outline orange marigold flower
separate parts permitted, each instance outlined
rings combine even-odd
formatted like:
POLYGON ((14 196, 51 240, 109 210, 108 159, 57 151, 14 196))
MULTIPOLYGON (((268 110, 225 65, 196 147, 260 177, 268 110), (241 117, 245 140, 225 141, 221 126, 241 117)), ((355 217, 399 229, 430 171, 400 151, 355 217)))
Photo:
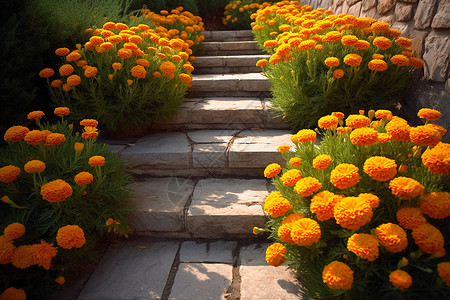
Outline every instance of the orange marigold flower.
POLYGON ((56 88, 60 87, 63 83, 63 81, 59 79, 55 79, 57 80, 53 80, 50 85, 55 88, 56 88))
POLYGON ((4 230, 4 235, 8 240, 12 240, 22 237, 25 232, 25 227, 23 224, 15 222, 8 225, 4 230))
POLYGON ((77 51, 79 50, 76 50, 67 55, 66 60, 68 62, 77 61, 80 57, 81 59, 81 54, 77 51))
POLYGON ((375 111, 375 118, 380 119, 385 119, 389 120, 392 119, 393 115, 391 111, 387 110, 379 110, 375 111))
POLYGON ((300 166, 302 159, 298 157, 292 157, 291 159, 290 157, 289 163, 290 165, 295 166, 300 166))
POLYGON ((437 264, 437 271, 440 277, 444 280, 448 287, 449 285, 450 287, 450 262, 442 262, 437 264))
POLYGON ((337 69, 333 71, 333 77, 337 78, 338 79, 342 78, 344 75, 345 74, 343 70, 341 69, 337 69))
POLYGON ((64 180, 58 179, 45 184, 41 187, 41 189, 40 193, 43 199, 54 203, 59 202, 64 200, 72 195, 73 191, 72 187, 66 182, 64 180))
POLYGON ((396 287, 403 291, 408 289, 412 284, 412 277, 406 272, 402 270, 399 269, 394 271, 389 274, 389 281, 396 287))
POLYGON ((423 108, 419 110, 417 116, 419 116, 419 118, 422 118, 428 120, 437 120, 441 117, 441 113, 439 111, 432 109, 427 108, 423 108))
POLYGON ((116 62, 112 64, 112 68, 115 70, 120 70, 122 68, 122 64, 117 62, 116 62))
POLYGON ((108 226, 110 226, 113 222, 114 224, 114 220, 111 218, 110 218, 104 223, 108 226))
POLYGON ((59 145, 66 140, 65 136, 63 134, 57 133, 51 133, 46 136, 45 143, 48 144, 59 145))
POLYGON ((362 57, 360 55, 354 54, 347 54, 344 58, 344 63, 350 66, 358 66, 360 65, 362 61, 362 57))
POLYGON ((370 43, 368 41, 364 40, 359 40, 354 44, 354 48, 358 50, 366 50, 370 47, 370 43))
POLYGON ((26 292, 22 289, 18 289, 14 287, 10 287, 3 291, 4 292, 0 295, 0 299, 5 300, 26 300, 26 292))
POLYGON ((131 74, 133 77, 140 78, 145 78, 146 74, 146 71, 144 67, 140 65, 137 65, 132 68, 131 69, 131 74))
POLYGON ((412 230, 412 235, 416 244, 425 252, 429 254, 433 254, 443 248, 444 244, 444 239, 442 233, 435 227, 429 223, 425 223, 417 227, 412 230))
POLYGON ((418 69, 423 67, 424 63, 425 62, 421 59, 416 57, 409 57, 409 65, 413 67, 414 68, 418 69))
POLYGON ((84 73, 85 77, 90 78, 95 76, 98 72, 97 68, 95 67, 88 66, 85 70, 84 73))
POLYGON ((30 130, 26 127, 22 126, 13 126, 6 130, 6 131, 4 135, 4 140, 7 142, 16 142, 20 140, 25 138, 25 137, 29 131, 30 130))
POLYGON ((450 175, 450 144, 439 142, 436 146, 431 149, 427 149, 422 155, 422 163, 429 168, 429 171, 435 174, 442 175, 450 175))
POLYGON ((440 192, 433 192, 428 194, 424 194, 421 198, 420 207, 425 214, 430 217, 436 219, 444 219, 450 216, 450 193, 442 191, 440 192))
POLYGON ((411 178, 405 177, 397 177, 390 181, 389 186, 393 195, 397 196, 403 200, 407 200, 418 197, 424 194, 425 187, 417 181, 411 178))
POLYGON ((353 282, 353 272, 350 267, 349 267, 344 263, 338 261, 334 261, 324 267, 322 274, 322 278, 324 283, 326 283, 329 288, 335 290, 350 290, 353 282))
POLYGON ((68 64, 66 64, 62 65, 59 69, 59 72, 61 76, 67 76, 73 73, 74 69, 72 65, 68 64))
POLYGON ((354 234, 348 239, 347 244, 347 249, 355 254, 360 257, 369 261, 374 261, 379 255, 379 242, 373 235, 361 233, 362 234, 354 234))
POLYGON ((33 120, 37 120, 42 118, 45 114, 43 111, 33 111, 29 113, 28 112, 27 119, 33 120))
POLYGON ((82 150, 84 149, 84 143, 80 143, 76 142, 74 145, 74 147, 75 151, 79 153, 83 151, 82 150))
POLYGON ((156 78, 157 78, 161 77, 161 73, 156 71, 152 73, 152 76, 156 78))
POLYGON ((394 55, 390 60, 392 63, 398 66, 407 66, 409 65, 409 61, 408 57, 407 57, 403 55, 394 55))
POLYGON ((368 117, 361 115, 349 115, 346 120, 346 126, 350 127, 354 129, 370 126, 370 120, 368 117))
POLYGON ((57 233, 56 240, 59 246, 65 249, 80 248, 86 243, 86 238, 85 240, 84 232, 79 226, 75 225, 67 225, 65 226, 60 228, 57 233))
POLYGON ((102 156, 92 156, 91 158, 90 156, 88 163, 91 167, 94 166, 103 166, 105 163, 105 158, 102 156))
POLYGON ((179 75, 179 79, 183 82, 187 84, 189 84, 192 80, 191 76, 187 75, 189 74, 182 73, 179 75))
POLYGON ((348 46, 353 46, 358 42, 358 38, 356 36, 352 35, 345 35, 347 36, 343 36, 341 40, 342 44, 348 46))
POLYGON ((374 22, 371 26, 372 29, 378 31, 385 31, 389 29, 389 24, 385 22, 374 22))
POLYGON ((61 117, 66 116, 70 114, 70 112, 69 108, 65 107, 57 107, 56 109, 55 107, 54 114, 55 114, 61 117))
POLYGON ((140 65, 144 67, 149 67, 150 65, 149 61, 146 59, 137 59, 136 62, 137 65, 140 65))
POLYGON ((65 282, 65 278, 62 276, 60 276, 56 278, 55 281, 56 282, 61 285, 63 285, 65 282))
POLYGON ((84 128, 84 132, 82 134, 82 138, 89 139, 93 139, 97 137, 98 133, 98 129, 96 127, 86 126, 84 128))
POLYGON ((0 264, 8 264, 12 262, 12 258, 16 250, 15 246, 14 246, 12 241, 10 239, 3 235, 4 236, 0 236, 0 264))
POLYGON ((344 228, 356 230, 365 225, 371 220, 373 215, 372 211, 372 207, 367 202, 362 199, 358 197, 347 197, 337 202, 334 208, 334 215, 337 224, 344 228))
POLYGON ((67 83, 68 85, 74 87, 72 86, 76 86, 80 84, 81 82, 81 78, 77 75, 73 74, 75 75, 70 75, 67 79, 67 83))
POLYGON ((53 246, 53 242, 52 244, 50 244, 42 240, 40 244, 36 244, 32 245, 30 249, 30 253, 33 258, 34 262, 37 266, 42 266, 45 270, 49 270, 51 265, 51 261, 57 254, 57 248, 53 246))
POLYGON ((375 230, 376 235, 380 244, 384 247, 389 251, 395 253, 403 251, 407 246, 408 242, 406 233, 403 228, 395 224, 391 223, 386 223, 377 227, 375 230))
POLYGON ((37 130, 33 130, 31 131, 30 131, 25 135, 24 140, 25 141, 29 144, 32 145, 36 145, 44 141, 47 136, 47 134, 43 131, 37 130))
POLYGON ((334 112, 331 114, 335 116, 340 120, 344 119, 345 116, 344 113, 340 112, 334 112))
POLYGON ((357 145, 365 145, 369 146, 377 142, 378 142, 378 132, 375 130, 371 128, 358 128, 354 130, 353 130, 350 135, 350 140, 352 144, 357 145))
POLYGON ((118 50, 117 54, 120 58, 125 59, 129 58, 129 56, 130 58, 133 52, 130 49, 122 48, 118 50))
POLYGON ((94 179, 92 174, 88 172, 80 172, 74 177, 74 181, 79 185, 81 186, 86 185, 92 183, 94 179))
POLYGON ((403 37, 400 37, 395 40, 395 42, 396 44, 404 48, 410 47, 411 45, 411 40, 407 38, 403 37))
POLYGON ((285 257, 284 256, 286 252, 286 248, 280 243, 274 243, 267 248, 266 253, 266 259, 267 263, 271 265, 276 267, 280 265, 286 261, 285 257))
POLYGON ((378 59, 372 59, 368 64, 369 69, 375 71, 383 71, 387 70, 388 66, 386 62, 382 60, 378 59))
POLYGON ((352 164, 342 163, 337 166, 331 172, 330 181, 332 184, 340 189, 344 189, 353 186, 359 182, 359 176, 358 172, 359 168, 352 164))
POLYGON ((337 126, 338 122, 339 119, 335 116, 329 115, 322 117, 318 120, 318 126, 323 129, 334 128, 337 126))
POLYGON ((318 156, 314 158, 312 164, 315 169, 320 170, 326 169, 331 162, 332 162, 332 158, 328 155, 324 154, 320 155, 318 155, 318 156))
POLYGON ((383 50, 385 50, 391 47, 392 43, 393 42, 389 39, 383 36, 377 36, 373 41, 373 45, 374 45, 383 50))
POLYGON ((50 68, 46 68, 42 69, 39 73, 39 76, 42 78, 48 78, 54 75, 54 70, 50 68))
POLYGON ((280 153, 284 153, 288 151, 289 151, 290 147, 289 145, 281 145, 277 147, 277 151, 280 153))
POLYGON ((390 180, 396 176, 397 172, 397 166, 396 161, 382 156, 373 156, 366 160, 363 168, 364 172, 370 176, 374 180, 382 181, 386 181, 390 180))
POLYGON ((20 173, 20 168, 17 167, 13 165, 9 165, 1 168, 0 169, 0 182, 6 183, 10 183, 16 180, 18 177, 20 173))
POLYGON ((369 204, 372 209, 375 208, 377 208, 379 205, 380 199, 376 195, 369 193, 360 193, 358 196, 360 199, 369 204))
POLYGON ((441 137, 441 133, 433 127, 432 126, 428 126, 429 124, 422 126, 412 127, 410 130, 410 138, 411 142, 418 144, 421 147, 425 146, 429 146, 433 147, 437 145, 440 141, 441 137))
POLYGON ((160 69, 163 73, 167 74, 167 75, 175 73, 176 67, 172 62, 166 61, 161 64, 160 69))
POLYGON ((280 165, 276 163, 272 163, 267 166, 264 171, 264 175, 266 178, 270 178, 274 177, 280 173, 281 171, 281 167, 280 165))
POLYGON ((59 56, 63 56, 67 55, 70 51, 69 49, 64 47, 65 48, 58 48, 55 50, 55 54, 59 56))
POLYGON ((82 126, 97 127, 98 125, 98 121, 94 119, 82 119, 84 120, 80 121, 80 125, 82 126))
POLYGON ((329 42, 340 41, 342 37, 343 36, 341 32, 337 31, 330 31, 324 36, 322 40, 325 42, 329 42))
POLYGON ((281 182, 286 186, 291 186, 295 185, 298 181, 302 179, 302 175, 300 171, 301 170, 295 169, 291 169, 293 170, 289 170, 282 175, 280 179, 281 182))
POLYGON ((318 221, 324 221, 329 219, 334 216, 334 208, 336 204, 342 197, 331 192, 327 191, 323 191, 318 193, 311 199, 310 208, 311 212, 316 214, 318 221))
POLYGON ((11 258, 11 262, 14 267, 21 269, 25 269, 31 266, 36 264, 34 260, 34 258, 31 253, 32 246, 30 245, 23 245, 16 248, 11 258))
POLYGON ((273 217, 277 217, 284 216, 288 210, 289 211, 293 207, 287 199, 285 199, 281 193, 277 191, 275 191, 268 195, 265 201, 264 207, 264 211, 266 211, 269 215, 273 217))
POLYGON ((258 67, 262 67, 267 65, 267 59, 261 59, 257 61, 256 66, 258 67))
POLYGON ((378 142, 382 144, 384 144, 391 140, 392 138, 393 137, 389 134, 385 133, 378 133, 378 142))
POLYGON ((401 227, 408 229, 413 229, 427 222, 423 215, 423 213, 421 209, 417 207, 402 207, 397 211, 396 216, 398 222, 401 227))
POLYGON ((143 42, 143 38, 138 35, 133 35, 129 37, 129 42, 136 44, 143 42))
POLYGON ((184 64, 183 67, 187 72, 191 72, 195 69, 194 68, 192 65, 188 64, 184 64))
POLYGON ((297 141, 301 143, 312 142, 316 142, 316 132, 310 129, 301 129, 296 135, 297 141))
POLYGON ((296 243, 292 240, 291 235, 292 223, 300 219, 305 217, 304 214, 298 214, 294 213, 289 215, 282 221, 278 230, 278 237, 279 237, 281 241, 294 245, 296 243))
POLYGON ((315 192, 319 191, 322 187, 322 185, 319 180, 313 177, 306 177, 301 179, 295 184, 294 191, 300 195, 304 197, 308 197, 312 195, 315 192))
POLYGON ((387 124, 386 124, 385 128, 388 134, 392 136, 393 139, 405 142, 409 141, 410 135, 410 130, 411 128, 404 119, 396 117, 393 117, 391 121, 387 124))
POLYGON ((384 55, 380 54, 373 54, 372 57, 374 59, 378 59, 383 60, 384 59, 384 55))
POLYGON ((39 160, 30 160, 32 161, 28 161, 24 166, 24 169, 26 173, 40 173, 45 170, 46 166, 45 163, 39 160))
POLYGON ((291 237, 295 244, 299 246, 310 246, 315 243, 319 241, 321 236, 321 232, 319 224, 315 220, 308 218, 301 218, 291 223, 291 237))
POLYGON ((274 47, 278 45, 277 41, 275 40, 268 40, 264 42, 264 47, 274 47))

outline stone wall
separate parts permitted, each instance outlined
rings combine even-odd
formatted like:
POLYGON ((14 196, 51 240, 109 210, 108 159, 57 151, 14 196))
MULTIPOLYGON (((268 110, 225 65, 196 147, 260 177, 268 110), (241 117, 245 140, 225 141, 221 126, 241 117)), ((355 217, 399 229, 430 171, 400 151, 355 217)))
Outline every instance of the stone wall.
MULTIPOLYGON (((421 124, 416 115, 418 110, 423 107, 435 108, 441 111, 443 115, 438 123, 448 129, 450 128, 450 0, 305 0, 300 3, 311 5, 314 9, 320 7, 333 10, 334 14, 346 13, 361 17, 370 17, 380 21, 389 23, 392 28, 397 28, 402 32, 402 36, 406 36, 412 40, 412 50, 416 55, 424 60, 424 69, 414 73, 412 86, 405 94, 401 103, 404 111, 413 124, 421 124)), ((450 142, 450 134, 446 135, 445 141, 450 142)))

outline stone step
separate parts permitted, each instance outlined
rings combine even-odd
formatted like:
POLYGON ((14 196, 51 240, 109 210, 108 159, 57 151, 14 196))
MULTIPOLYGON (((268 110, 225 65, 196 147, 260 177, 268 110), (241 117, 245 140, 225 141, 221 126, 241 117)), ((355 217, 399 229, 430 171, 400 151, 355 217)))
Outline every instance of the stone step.
POLYGON ((166 123, 152 124, 152 131, 169 130, 185 130, 208 129, 248 129, 252 128, 273 129, 287 129, 289 125, 280 118, 274 118, 270 109, 271 101, 266 99, 243 97, 214 97, 210 98, 186 98, 183 103, 181 108, 177 114, 166 123))
POLYGON ((266 97, 271 86, 270 81, 261 73, 247 73, 245 74, 194 74, 192 78, 192 86, 188 92, 188 97, 203 97, 226 96, 237 97, 235 96, 248 97, 266 97))
POLYGON ((66 290, 66 294, 56 292, 53 299, 71 299, 70 294, 79 294, 78 300, 87 300, 110 299, 118 300, 135 299, 166 299, 170 300, 203 299, 240 299, 244 300, 277 299, 301 300, 300 291, 300 285, 294 273, 285 266, 274 267, 267 264, 265 260, 265 251, 270 244, 266 242, 250 242, 239 240, 223 240, 205 241, 183 240, 166 240, 138 237, 132 237, 110 245, 90 277, 86 276, 86 285, 66 290))
POLYGON ((206 31, 202 33, 205 37, 205 41, 210 42, 215 42, 236 41, 251 41, 255 38, 254 37, 252 30, 233 30, 229 31, 206 31))
POLYGON ((258 55, 262 54, 262 52, 258 45, 256 41, 253 40, 249 41, 235 41, 213 42, 202 42, 201 47, 197 55, 201 55, 205 56, 212 55, 258 55))
POLYGON ((230 176, 252 176, 261 178, 264 168, 270 163, 274 162, 283 163, 283 159, 277 151, 277 147, 282 144, 293 145, 290 140, 291 133, 287 130, 263 129, 250 129, 244 130, 223 129, 219 130, 202 130, 182 132, 180 131, 152 133, 132 143, 125 141, 115 140, 115 150, 127 164, 127 171, 136 176, 154 176, 158 177, 171 176, 191 177, 230 176))
POLYGON ((261 59, 269 59, 270 55, 244 55, 228 56, 222 55, 220 56, 197 56, 194 65, 196 74, 238 73, 256 73, 261 72, 261 68, 256 66, 257 61, 261 59))

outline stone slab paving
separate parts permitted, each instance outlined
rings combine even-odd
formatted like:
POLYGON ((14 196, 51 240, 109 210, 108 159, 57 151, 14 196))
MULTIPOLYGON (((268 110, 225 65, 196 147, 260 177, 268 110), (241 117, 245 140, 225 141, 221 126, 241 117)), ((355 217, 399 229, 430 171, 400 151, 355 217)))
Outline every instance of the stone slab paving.
POLYGON ((185 263, 189 262, 218 263, 222 263, 233 264, 234 261, 232 253, 237 246, 237 241, 201 241, 203 242, 195 241, 185 241, 182 245, 180 252, 180 261, 185 263))
POLYGON ((197 56, 195 60, 194 68, 215 67, 228 67, 226 66, 232 67, 255 66, 256 62, 261 59, 269 59, 270 55, 229 55, 227 56, 223 55, 219 56, 215 55, 213 56, 197 56))
POLYGON ((212 144, 198 144, 194 145, 192 156, 193 164, 194 168, 227 168, 227 162, 226 153, 228 145, 227 143, 214 143, 212 144))
POLYGON ((205 36, 205 40, 210 41, 222 41, 226 40, 230 41, 243 40, 252 40, 253 38, 253 34, 252 30, 232 30, 228 31, 206 31, 202 33, 205 36))
POLYGON ((187 132, 188 137, 196 144, 203 144, 224 143, 229 143, 234 136, 240 131, 236 130, 231 130, 223 129, 221 130, 203 130, 193 131, 187 132))
POLYGON ((247 73, 245 74, 194 74, 192 78, 192 87, 189 92, 195 92, 199 91, 203 92, 228 91, 268 91, 271 85, 267 78, 261 73, 247 73))

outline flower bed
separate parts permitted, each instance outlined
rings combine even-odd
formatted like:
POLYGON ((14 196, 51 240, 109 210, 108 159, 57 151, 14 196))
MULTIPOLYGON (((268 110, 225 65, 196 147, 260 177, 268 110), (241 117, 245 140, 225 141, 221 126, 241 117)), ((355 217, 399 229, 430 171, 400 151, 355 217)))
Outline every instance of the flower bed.
POLYGON ((450 144, 440 142, 447 130, 428 121, 439 119, 440 112, 430 109, 421 109, 417 115, 426 120, 426 126, 410 127, 404 119, 395 116, 388 110, 369 111, 368 115, 349 115, 344 122, 344 114, 337 112, 319 119, 318 124, 323 136, 320 146, 315 145, 317 132, 307 129, 301 130, 290 138, 296 147, 291 152, 289 145, 281 145, 278 150, 286 161, 286 165, 270 164, 264 172, 265 177, 270 178, 278 190, 270 194, 265 201, 264 209, 270 217, 265 229, 255 228, 254 233, 268 231, 275 243, 267 248, 266 259, 269 264, 277 266, 287 261, 289 266, 298 272, 303 288, 304 299, 400 299, 417 299, 427 297, 434 299, 443 299, 450 293, 450 264, 447 252, 449 246, 450 186, 450 144))

